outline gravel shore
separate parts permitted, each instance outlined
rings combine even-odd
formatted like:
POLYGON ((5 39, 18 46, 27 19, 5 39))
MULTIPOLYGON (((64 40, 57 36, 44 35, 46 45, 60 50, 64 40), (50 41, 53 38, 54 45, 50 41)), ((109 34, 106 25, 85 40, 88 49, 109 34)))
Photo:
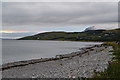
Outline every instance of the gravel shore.
POLYGON ((4 78, 73 78, 82 77, 91 78, 94 74, 94 72, 103 72, 109 65, 109 64, 114 56, 109 54, 112 54, 111 50, 113 50, 114 49, 110 46, 93 46, 95 47, 85 48, 81 49, 81 51, 70 53, 72 54, 58 55, 54 58, 44 59, 32 60, 19 62, 8 64, 3 65, 2 76, 4 78), (21 64, 23 65, 20 65, 21 64))

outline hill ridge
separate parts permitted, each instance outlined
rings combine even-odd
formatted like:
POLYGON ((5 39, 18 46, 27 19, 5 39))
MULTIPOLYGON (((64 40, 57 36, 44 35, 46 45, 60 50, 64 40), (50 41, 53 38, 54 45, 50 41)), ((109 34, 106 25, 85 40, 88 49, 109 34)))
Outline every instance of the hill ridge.
POLYGON ((116 29, 110 30, 91 30, 80 32, 63 32, 61 31, 59 32, 60 31, 56 32, 55 31, 51 32, 39 33, 35 35, 23 37, 16 40, 56 40, 71 41, 120 41, 119 36, 120 32, 120 28, 116 29))

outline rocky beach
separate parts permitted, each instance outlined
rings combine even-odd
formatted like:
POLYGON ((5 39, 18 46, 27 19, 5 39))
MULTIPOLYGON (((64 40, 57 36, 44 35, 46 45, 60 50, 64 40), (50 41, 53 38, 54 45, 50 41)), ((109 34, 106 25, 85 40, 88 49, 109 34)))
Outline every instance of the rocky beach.
POLYGON ((96 72, 103 72, 108 67, 112 60, 113 56, 111 51, 113 50, 112 46, 95 45, 95 46, 83 48, 79 50, 81 51, 76 52, 68 53, 70 54, 56 55, 55 57, 51 58, 47 58, 24 61, 15 62, 11 63, 3 64, 1 69, 2 71, 2 77, 5 78, 76 78, 80 77, 91 78, 94 74, 96 72))

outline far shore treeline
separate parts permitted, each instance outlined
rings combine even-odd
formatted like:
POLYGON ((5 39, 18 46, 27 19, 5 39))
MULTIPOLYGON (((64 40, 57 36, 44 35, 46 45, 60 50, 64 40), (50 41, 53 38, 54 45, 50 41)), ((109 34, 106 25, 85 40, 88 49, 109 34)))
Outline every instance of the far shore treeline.
POLYGON ((107 41, 111 42, 109 41, 115 41, 120 42, 120 28, 116 29, 110 30, 91 30, 80 32, 51 32, 41 33, 34 35, 21 38, 17 39, 18 40, 54 40, 69 41, 102 41, 109 42, 107 41))

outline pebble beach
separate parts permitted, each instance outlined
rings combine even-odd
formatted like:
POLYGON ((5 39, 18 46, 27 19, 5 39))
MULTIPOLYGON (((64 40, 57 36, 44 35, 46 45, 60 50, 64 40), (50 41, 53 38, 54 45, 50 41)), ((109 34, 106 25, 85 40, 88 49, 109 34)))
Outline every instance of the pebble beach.
POLYGON ((6 64, 2 65, 2 77, 5 78, 76 78, 80 77, 91 78, 94 74, 96 72, 103 72, 109 65, 112 60, 113 56, 111 51, 114 49, 110 46, 94 46, 92 47, 82 48, 80 51, 76 52, 68 53, 70 54, 57 55, 53 58, 40 59, 24 61, 17 62, 11 63, 6 64))

